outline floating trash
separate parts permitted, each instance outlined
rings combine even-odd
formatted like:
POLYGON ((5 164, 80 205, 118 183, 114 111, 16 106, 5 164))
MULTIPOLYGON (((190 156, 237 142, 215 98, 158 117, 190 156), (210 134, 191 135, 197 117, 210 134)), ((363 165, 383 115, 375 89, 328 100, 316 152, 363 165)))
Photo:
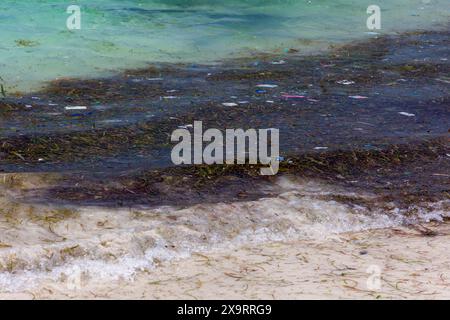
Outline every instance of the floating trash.
POLYGON ((279 85, 269 84, 260 84, 256 85, 256 87, 263 88, 277 88, 278 86, 279 85))
POLYGON ((271 64, 274 65, 281 65, 286 63, 286 61, 284 60, 281 60, 277 61, 272 61, 271 64))
POLYGON ((178 128, 183 129, 193 128, 193 125, 191 124, 186 125, 178 126, 178 128))
POLYGON ((256 93, 260 94, 267 93, 267 91, 265 90, 259 89, 255 91, 256 93))
POLYGON ((179 98, 176 96, 165 96, 161 98, 164 99, 168 99, 166 100, 175 99, 179 98))
POLYGON ((327 147, 316 147, 313 149, 318 150, 326 150, 329 148, 327 147))
POLYGON ((403 115, 409 117, 415 117, 415 114, 404 112, 399 112, 400 115, 403 115))
POLYGON ((434 80, 445 83, 450 84, 450 79, 443 79, 437 78, 434 80))
POLYGON ((65 110, 87 110, 87 107, 85 106, 67 106, 66 105, 65 110))
POLYGON ((355 84, 355 82, 350 80, 341 80, 336 82, 339 84, 346 85, 350 85, 355 84))
POLYGON ((368 99, 368 97, 364 96, 357 95, 355 96, 349 96, 349 98, 354 99, 368 99))
POLYGON ((236 103, 222 103, 223 106, 230 107, 238 106, 238 104, 236 103))
POLYGON ((282 97, 286 99, 302 99, 306 97, 302 95, 295 95, 283 94, 282 97))

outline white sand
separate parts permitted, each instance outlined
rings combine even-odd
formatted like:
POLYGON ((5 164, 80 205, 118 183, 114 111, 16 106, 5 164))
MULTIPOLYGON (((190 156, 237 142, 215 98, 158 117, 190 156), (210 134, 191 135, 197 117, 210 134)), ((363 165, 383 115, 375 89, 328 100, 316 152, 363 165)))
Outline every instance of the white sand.
POLYGON ((191 258, 163 263, 152 271, 139 273, 134 282, 124 281, 100 282, 82 280, 79 288, 74 288, 63 282, 49 281, 30 291, 8 294, 0 294, 0 298, 53 299, 108 299, 112 298, 123 299, 307 299, 349 299, 353 298, 370 299, 450 299, 450 252, 447 247, 450 240, 450 223, 426 226, 437 232, 435 236, 425 236, 416 230, 401 228, 393 228, 343 234, 324 240, 299 241, 287 243, 269 243, 207 254, 194 254, 191 258), (381 269, 381 287, 376 289, 376 267, 381 269), (371 291, 367 285, 369 279, 369 285, 374 285, 371 291), (368 268, 372 268, 372 273, 367 273, 368 268))

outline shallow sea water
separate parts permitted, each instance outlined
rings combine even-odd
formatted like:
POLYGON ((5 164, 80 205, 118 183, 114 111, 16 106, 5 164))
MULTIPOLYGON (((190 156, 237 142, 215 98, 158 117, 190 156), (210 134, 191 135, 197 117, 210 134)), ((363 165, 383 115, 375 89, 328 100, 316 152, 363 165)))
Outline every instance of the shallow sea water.
MULTIPOLYGON (((313 0, 244 0, 209 1, 203 0, 153 0, 147 1, 125 0, 83 0, 77 1, 81 8, 81 30, 69 31, 66 26, 68 2, 60 0, 31 1, 5 0, 0 3, 0 75, 3 79, 4 85, 9 91, 38 89, 46 81, 62 77, 95 77, 113 74, 122 69, 142 67, 152 62, 184 62, 201 63, 219 61, 231 56, 245 56, 259 52, 282 52, 291 48, 298 48, 303 53, 314 52, 329 45, 372 36, 366 26, 367 8, 374 1, 364 0, 321 1, 313 0)), ((382 9, 382 28, 378 33, 389 33, 408 30, 425 29, 448 21, 450 5, 447 0, 381 0, 376 2, 382 9)))

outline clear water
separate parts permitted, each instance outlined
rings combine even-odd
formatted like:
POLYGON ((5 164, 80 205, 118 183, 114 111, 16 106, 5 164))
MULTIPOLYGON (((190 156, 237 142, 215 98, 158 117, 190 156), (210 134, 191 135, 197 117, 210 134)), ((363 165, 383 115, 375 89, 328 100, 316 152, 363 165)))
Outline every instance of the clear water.
MULTIPOLYGON (((138 68, 155 61, 202 62, 218 61, 229 56, 244 56, 256 52, 282 52, 287 48, 297 47, 303 52, 310 52, 327 46, 331 43, 342 42, 369 36, 366 26, 367 7, 375 2, 370 0, 215 0, 76 0, 82 11, 82 30, 69 31, 66 26, 68 0, 1 0, 0 5, 0 74, 8 91, 37 89, 46 81, 61 77, 88 77, 108 75, 126 68, 138 68)), ((382 8, 382 33, 386 33, 406 30, 430 28, 448 22, 450 2, 446 0, 376 0, 377 4, 382 8)))

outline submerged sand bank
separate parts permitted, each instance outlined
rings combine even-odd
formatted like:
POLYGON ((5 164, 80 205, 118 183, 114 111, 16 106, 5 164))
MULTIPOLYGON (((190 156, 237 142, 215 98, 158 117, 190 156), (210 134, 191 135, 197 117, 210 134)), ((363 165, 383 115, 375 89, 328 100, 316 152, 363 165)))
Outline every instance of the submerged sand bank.
MULTIPOLYGON (((0 298, 51 299, 80 298, 113 299, 283 299, 323 298, 328 299, 354 298, 369 299, 446 299, 450 298, 450 255, 448 251, 448 242, 450 238, 450 223, 427 225, 428 237, 417 229, 393 228, 342 234, 322 240, 306 240, 291 242, 275 242, 204 254, 195 254, 190 258, 168 263, 163 263, 151 272, 142 272, 137 275, 135 281, 86 282, 78 289, 69 289, 67 283, 50 281, 42 283, 38 288, 10 294, 0 293, 0 298), (370 275, 376 282, 376 267, 381 269, 381 285, 379 289, 370 290, 366 285, 377 284, 369 279, 370 275)), ((419 227, 423 232, 426 227, 419 227)))

